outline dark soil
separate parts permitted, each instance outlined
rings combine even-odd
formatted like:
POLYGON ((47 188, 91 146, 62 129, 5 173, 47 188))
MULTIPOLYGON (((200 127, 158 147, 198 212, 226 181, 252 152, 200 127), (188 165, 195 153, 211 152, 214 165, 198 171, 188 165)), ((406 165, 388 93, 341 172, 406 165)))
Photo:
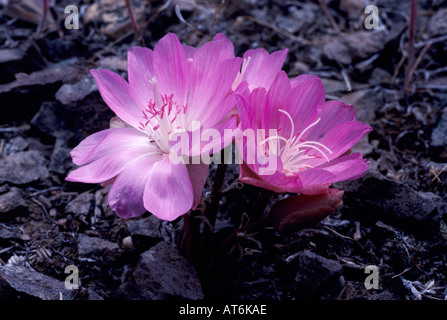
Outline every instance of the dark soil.
MULTIPOLYGON (((66 279, 65 266, 74 265, 79 269, 81 287, 70 292, 66 299, 145 299, 175 296, 201 298, 182 293, 143 294, 137 270, 143 269, 141 255, 163 241, 173 245, 181 235, 183 219, 173 222, 141 222, 149 213, 133 224, 116 216, 107 204, 107 187, 65 182, 66 174, 74 168, 69 153, 83 138, 107 127, 113 114, 102 100, 89 73, 90 68, 106 68, 126 76, 126 52, 131 46, 144 44, 151 48, 168 32, 174 32, 184 44, 199 46, 221 31, 234 43, 237 56, 251 48, 263 47, 270 52, 289 47, 285 68, 291 78, 303 73, 316 74, 323 79, 328 99, 339 99, 356 106, 359 120, 372 125, 373 131, 354 148, 370 160, 370 170, 362 179, 337 184, 345 193, 343 206, 314 227, 284 235, 270 228, 254 233, 241 235, 212 279, 201 280, 205 298, 293 300, 297 299, 444 300, 447 296, 447 91, 447 23, 447 0, 419 0, 415 52, 416 62, 409 90, 404 90, 407 60, 410 1, 376 0, 380 15, 379 30, 367 30, 364 26, 364 3, 359 0, 310 1, 225 1, 173 1, 166 7, 163 1, 130 1, 141 27, 139 37, 134 35, 123 1, 88 0, 58 1, 52 6, 42 30, 38 28, 42 15, 41 0, 0 1, 0 269, 8 266, 25 267, 60 281, 66 279), (81 13, 78 30, 64 28, 64 7, 75 3, 81 13), (378 289, 365 289, 367 265, 377 266, 379 274, 378 289), (175 4, 179 5, 181 17, 176 14, 175 4)), ((237 182, 237 165, 228 167, 212 245, 217 244, 244 222, 245 215, 266 206, 266 213, 281 196, 275 196, 262 205, 263 191, 237 182)), ((43 295, 19 288, 8 291, 0 270, 0 298, 43 298, 43 295)), ((206 184, 205 195, 209 195, 211 186, 206 184)), ((216 174, 213 166, 210 177, 216 174)))

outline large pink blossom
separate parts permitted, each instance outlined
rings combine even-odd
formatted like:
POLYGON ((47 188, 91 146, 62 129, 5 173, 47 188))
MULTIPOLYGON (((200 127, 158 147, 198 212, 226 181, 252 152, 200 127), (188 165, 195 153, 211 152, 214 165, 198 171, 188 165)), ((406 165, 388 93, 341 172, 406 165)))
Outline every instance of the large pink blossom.
POLYGON ((367 170, 368 164, 359 153, 349 154, 350 148, 372 129, 369 126, 356 120, 356 113, 354 107, 339 101, 325 101, 325 93, 321 79, 312 75, 302 75, 291 81, 283 70, 274 77, 271 86, 249 86, 238 97, 238 109, 240 120, 240 126, 242 130, 250 129, 254 130, 265 129, 268 135, 268 129, 276 129, 277 133, 256 141, 256 156, 268 155, 277 157, 275 170, 261 175, 262 166, 259 162, 249 163, 245 151, 244 162, 240 167, 240 181, 280 193, 287 192, 309 194, 324 193, 333 182, 359 178, 367 170))
POLYGON ((231 87, 240 69, 242 58, 234 58, 232 43, 221 34, 198 49, 181 45, 175 34, 168 34, 160 40, 153 50, 136 46, 128 51, 128 82, 118 75, 107 70, 91 70, 102 97, 107 104, 126 125, 101 131, 86 138, 71 152, 73 162, 81 167, 68 174, 67 180, 88 183, 112 184, 108 198, 110 206, 120 216, 125 218, 139 216, 147 210, 164 220, 172 220, 194 208, 199 201, 208 173, 208 166, 203 164, 175 164, 170 161, 170 135, 176 131, 192 132, 192 122, 199 121, 201 129, 214 128, 221 130, 235 128, 237 124, 235 118, 227 116, 237 103, 231 87))

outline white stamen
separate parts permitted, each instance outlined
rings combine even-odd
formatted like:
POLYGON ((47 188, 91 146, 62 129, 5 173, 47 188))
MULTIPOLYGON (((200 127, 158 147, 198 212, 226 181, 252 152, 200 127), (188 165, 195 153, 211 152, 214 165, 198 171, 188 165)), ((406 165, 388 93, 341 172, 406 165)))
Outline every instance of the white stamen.
POLYGON ((288 112, 282 109, 278 109, 278 111, 283 113, 289 118, 291 126, 291 130, 289 138, 289 140, 291 140, 294 134, 294 125, 293 120, 288 112))
POLYGON ((278 111, 285 114, 289 119, 291 127, 291 131, 288 139, 281 136, 273 136, 265 139, 260 143, 263 144, 272 140, 280 140, 286 143, 285 144, 278 154, 283 160, 284 171, 288 173, 296 174, 306 169, 313 168, 311 165, 303 163, 303 161, 316 158, 316 155, 308 155, 306 154, 309 149, 314 149, 324 157, 327 162, 330 161, 324 150, 330 154, 334 154, 328 147, 321 143, 316 141, 301 141, 301 139, 307 131, 319 123, 322 118, 319 118, 304 129, 298 136, 294 136, 295 129, 293 120, 290 114, 286 111, 282 109, 278 109, 278 111), (304 151, 303 148, 307 148, 304 151))
POLYGON ((305 132, 317 124, 318 124, 321 119, 322 118, 318 118, 318 119, 303 130, 298 137, 297 140, 300 140, 302 136, 303 136, 305 132))

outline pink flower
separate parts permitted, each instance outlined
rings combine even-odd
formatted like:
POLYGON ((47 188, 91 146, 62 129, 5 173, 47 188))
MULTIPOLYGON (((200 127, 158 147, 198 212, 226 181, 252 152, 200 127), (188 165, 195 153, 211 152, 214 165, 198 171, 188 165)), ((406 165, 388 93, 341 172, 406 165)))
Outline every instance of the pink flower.
POLYGON ((278 133, 256 141, 256 153, 277 157, 275 170, 266 174, 260 173, 262 167, 261 163, 247 163, 246 153, 244 157, 244 162, 240 167, 240 181, 280 193, 287 192, 309 194, 315 194, 327 192, 328 187, 334 182, 355 179, 361 176, 368 169, 368 164, 359 153, 348 155, 350 148, 372 129, 367 125, 357 121, 355 110, 352 105, 346 105, 342 102, 336 101, 325 102, 325 94, 322 82, 317 76, 309 75, 302 75, 291 81, 284 71, 280 71, 269 88, 261 86, 245 92, 238 96, 238 108, 241 130, 250 129, 254 130, 263 129, 276 129, 278 133))
POLYGON ((203 164, 173 164, 169 159, 170 148, 169 137, 175 131, 191 132, 193 122, 200 121, 201 129, 218 127, 220 130, 237 127, 234 117, 227 119, 236 102, 231 86, 240 69, 241 59, 234 57, 233 46, 230 41, 220 34, 199 49, 181 45, 175 34, 168 34, 160 40, 153 50, 139 47, 132 47, 128 53, 128 82, 116 74, 107 70, 91 70, 102 97, 107 104, 126 125, 121 124, 115 120, 112 128, 98 132, 86 138, 71 153, 73 162, 81 167, 71 172, 66 179, 70 181, 90 183, 112 184, 108 198, 110 207, 120 216, 126 218, 139 216, 147 210, 163 220, 173 220, 197 206, 208 174, 208 166, 203 164))

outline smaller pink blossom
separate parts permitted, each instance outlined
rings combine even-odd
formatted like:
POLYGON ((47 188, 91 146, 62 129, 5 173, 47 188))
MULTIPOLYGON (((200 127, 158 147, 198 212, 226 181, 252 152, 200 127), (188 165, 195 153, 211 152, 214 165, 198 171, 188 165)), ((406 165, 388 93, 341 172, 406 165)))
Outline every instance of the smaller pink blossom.
POLYGON ((372 130, 369 126, 356 120, 356 113, 354 107, 339 101, 325 101, 325 93, 321 79, 312 75, 301 75, 293 80, 289 79, 284 71, 280 71, 276 76, 272 84, 266 87, 260 86, 244 91, 238 95, 238 108, 241 130, 277 129, 277 134, 269 136, 265 139, 256 141, 256 153, 260 153, 266 156, 276 156, 278 165, 274 171, 267 174, 261 174, 262 165, 258 163, 251 164, 246 161, 240 166, 240 181, 280 193, 288 192, 295 193, 312 194, 325 193, 330 185, 335 182, 359 178, 368 169, 368 164, 359 153, 349 154, 351 148, 368 132, 372 130))

